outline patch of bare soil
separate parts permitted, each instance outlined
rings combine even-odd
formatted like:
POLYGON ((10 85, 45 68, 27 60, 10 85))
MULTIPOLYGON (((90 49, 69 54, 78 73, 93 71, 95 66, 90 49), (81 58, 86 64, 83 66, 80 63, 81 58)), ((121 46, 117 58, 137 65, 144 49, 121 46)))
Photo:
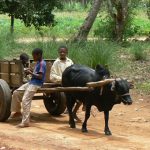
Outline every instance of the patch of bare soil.
MULTIPOLYGON (((32 38, 34 37, 30 38, 20 38, 15 41, 18 43, 25 43, 25 44, 37 42, 38 41, 43 42, 47 42, 51 41, 58 42, 67 41, 70 39, 66 38, 57 38, 54 36, 52 37, 42 37, 32 38)), ((98 40, 98 38, 88 38, 89 42, 90 41, 98 40)))
MULTIPOLYGON (((32 108, 32 120, 31 127, 27 128, 21 129, 16 128, 16 126, 21 120, 10 120, 4 123, 0 123, 0 149, 11 150, 73 150, 150 150, 150 96, 144 97, 138 96, 134 93, 132 93, 134 101, 133 105, 129 106, 126 106, 122 104, 114 106, 114 107, 110 114, 110 128, 112 132, 113 136, 105 136, 103 131, 104 125, 103 113, 95 112, 96 116, 94 118, 91 114, 91 118, 89 119, 88 126, 89 132, 84 134, 80 131, 82 123, 77 123, 77 129, 70 129, 68 125, 68 116, 63 114, 62 116, 58 117, 53 117, 48 114, 45 109, 42 101, 33 101, 32 108)), ((80 118, 84 119, 84 113, 80 110, 78 114, 80 118)))
MULTIPOLYGON (((31 37, 24 38, 20 38, 15 41, 18 43, 24 43, 28 44, 29 43, 33 43, 38 41, 43 42, 56 41, 54 42, 67 41, 70 39, 66 38, 58 38, 54 36, 50 37, 42 37, 32 38, 34 37, 30 38, 31 37)), ((139 37, 133 37, 128 39, 128 41, 147 41, 149 37, 145 36, 141 36, 139 37)), ((98 40, 100 38, 90 37, 87 39, 90 41, 98 40)), ((102 40, 107 40, 105 38, 102 40)))

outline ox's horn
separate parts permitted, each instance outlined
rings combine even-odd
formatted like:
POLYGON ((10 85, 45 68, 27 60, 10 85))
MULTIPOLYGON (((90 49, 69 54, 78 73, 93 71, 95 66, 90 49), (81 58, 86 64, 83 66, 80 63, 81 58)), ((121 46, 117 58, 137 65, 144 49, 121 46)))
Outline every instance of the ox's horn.
POLYGON ((87 83, 87 86, 90 87, 100 87, 105 85, 114 81, 116 79, 106 79, 104 80, 95 82, 91 82, 87 83))
POLYGON ((128 83, 133 84, 134 84, 134 81, 132 80, 127 80, 128 83))
POLYGON ((130 80, 126 78, 122 78, 123 80, 127 80, 128 83, 133 84, 135 82, 132 80, 130 80))
POLYGON ((127 81, 129 84, 130 89, 133 89, 134 87, 134 81, 132 80, 127 80, 127 81))

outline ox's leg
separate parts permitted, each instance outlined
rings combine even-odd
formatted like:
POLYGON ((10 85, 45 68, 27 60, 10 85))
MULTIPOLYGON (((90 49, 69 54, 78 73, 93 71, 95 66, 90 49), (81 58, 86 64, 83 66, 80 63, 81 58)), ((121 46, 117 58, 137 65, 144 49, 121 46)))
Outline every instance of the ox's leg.
POLYGON ((87 127, 87 122, 90 116, 91 106, 92 105, 86 105, 85 118, 85 119, 82 125, 82 132, 88 132, 87 127))
POLYGON ((104 111, 105 125, 105 130, 104 128, 105 135, 112 135, 110 130, 109 127, 108 123, 109 121, 109 111, 104 111))
POLYGON ((67 107, 69 115, 69 124, 71 128, 75 128, 76 127, 75 124, 74 118, 72 110, 74 105, 76 101, 73 97, 72 99, 72 96, 68 95, 66 95, 67 99, 67 107))

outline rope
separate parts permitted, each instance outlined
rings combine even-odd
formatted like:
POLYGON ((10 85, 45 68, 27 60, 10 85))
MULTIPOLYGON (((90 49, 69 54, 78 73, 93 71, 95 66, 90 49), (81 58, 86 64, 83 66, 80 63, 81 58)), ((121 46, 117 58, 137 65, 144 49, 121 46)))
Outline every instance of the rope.
POLYGON ((122 95, 120 96, 129 96, 131 94, 127 93, 122 95))

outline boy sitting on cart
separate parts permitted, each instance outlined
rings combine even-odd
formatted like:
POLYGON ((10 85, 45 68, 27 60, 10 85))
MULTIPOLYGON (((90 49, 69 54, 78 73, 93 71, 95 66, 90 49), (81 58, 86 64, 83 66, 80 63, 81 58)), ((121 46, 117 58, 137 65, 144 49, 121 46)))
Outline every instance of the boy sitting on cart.
MULTIPOLYGON (((58 50, 59 57, 55 60, 51 68, 50 75, 50 81, 52 82, 61 84, 62 79, 62 75, 65 69, 70 66, 73 65, 73 61, 67 57, 68 53, 68 48, 65 46, 60 46, 58 50)), ((73 112, 74 114, 74 118, 78 121, 80 122, 81 121, 77 116, 76 114, 78 110, 81 105, 81 103, 77 101, 77 103, 75 107, 73 112)), ((67 112, 67 111, 68 110, 64 111, 67 112)))
POLYGON ((29 58, 28 54, 24 53, 23 52, 20 56, 20 61, 22 62, 23 70, 23 83, 27 83, 31 78, 29 74, 28 76, 25 72, 25 70, 29 68, 30 63, 29 62, 29 58))
POLYGON ((72 65, 73 63, 73 61, 67 57, 68 52, 68 48, 65 46, 60 46, 58 50, 59 57, 55 60, 51 68, 50 75, 50 81, 56 83, 61 83, 62 79, 62 74, 66 68, 72 65))
POLYGON ((43 52, 41 49, 37 48, 32 51, 33 60, 37 62, 33 71, 31 69, 27 69, 25 70, 26 74, 30 74, 32 76, 31 80, 27 83, 23 85, 19 88, 13 92, 11 107, 11 111, 12 113, 10 118, 15 118, 21 116, 22 116, 22 121, 17 127, 23 128, 24 127, 29 127, 30 119, 30 111, 32 99, 34 95, 37 91, 43 84, 45 79, 46 71, 46 63, 42 58, 43 52), (22 102, 22 107, 23 111, 21 115, 21 100, 22 102))

